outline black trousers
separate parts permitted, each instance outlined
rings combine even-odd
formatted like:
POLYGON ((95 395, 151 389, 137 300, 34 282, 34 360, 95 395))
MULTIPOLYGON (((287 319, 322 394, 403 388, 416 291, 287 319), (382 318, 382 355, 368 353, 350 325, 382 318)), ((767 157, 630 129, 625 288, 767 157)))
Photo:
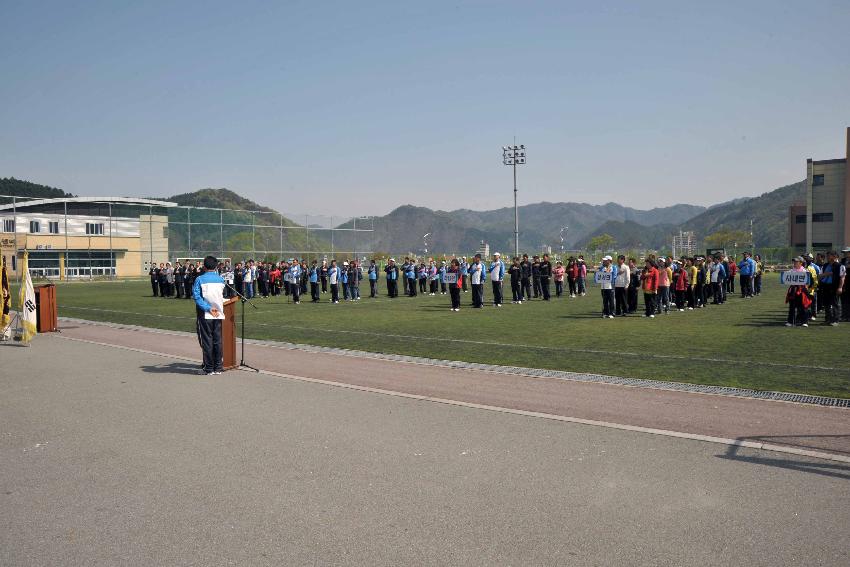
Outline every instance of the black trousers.
POLYGON ((319 291, 319 282, 310 282, 310 289, 311 297, 312 301, 319 301, 320 292, 319 291))
POLYGON ((327 276, 321 276, 320 281, 321 279, 321 289, 322 293, 326 293, 327 291, 327 284, 328 280, 327 276))
POLYGON ((560 298, 563 292, 563 281, 555 280, 555 287, 556 297, 560 298))
POLYGON ((749 275, 740 275, 740 285, 741 297, 750 297, 753 295, 753 291, 752 287, 753 277, 749 275))
POLYGON ((794 295, 789 303, 789 308, 787 320, 787 323, 801 325, 808 322, 808 311, 804 308, 802 296, 794 295))
MULTIPOLYGON (((176 284, 176 297, 178 298, 182 298, 183 296, 184 286, 182 281, 177 281, 176 284)), ((226 293, 226 289, 225 287, 225 291, 226 293)))
POLYGON ((842 321, 850 321, 850 282, 845 281, 845 288, 841 297, 841 315, 842 321))
POLYGON ((493 299, 493 305, 501 305, 503 300, 502 293, 502 281, 492 281, 493 299))
POLYGON ((154 298, 158 296, 158 282, 153 280, 152 279, 151 284, 153 294, 154 298))
POLYGON ((512 301, 522 301, 522 296, 521 285, 518 280, 511 280, 512 301))
POLYGON ((533 276, 533 295, 536 299, 542 294, 541 285, 541 280, 540 276, 533 276))
POLYGON ((397 297, 397 280, 393 280, 387 279, 387 291, 388 297, 392 298, 397 297))
POLYGON ((522 299, 531 299, 531 283, 530 279, 526 277, 521 279, 521 290, 520 294, 522 299))
POLYGON ((298 303, 300 300, 300 286, 297 284, 293 284, 292 286, 291 284, 292 300, 293 302, 298 303))
POLYGON ((568 277, 568 284, 569 292, 571 296, 575 295, 577 291, 577 279, 568 277))
POLYGON ((615 315, 625 315, 628 313, 627 294, 627 288, 623 287, 615 287, 615 300, 616 306, 615 315))
POLYGON ((637 311, 638 305, 638 289, 634 286, 629 286, 627 293, 628 313, 633 313, 637 311))
POLYGON ((207 319, 202 315, 197 318, 197 333, 203 356, 203 368, 204 372, 223 371, 222 331, 221 320, 215 319, 207 319))
POLYGON ((761 293, 762 283, 762 274, 758 274, 754 276, 754 294, 758 295, 761 293))
POLYGON ((370 280, 370 297, 374 299, 377 295, 377 280, 370 280))
POLYGON ((407 283, 408 293, 411 297, 417 295, 417 289, 416 282, 415 278, 407 278, 407 283))
POLYGON ((603 303, 603 316, 609 316, 614 315, 615 309, 615 294, 613 289, 602 289, 601 292, 603 303))
POLYGON ((540 276, 540 284, 542 296, 543 300, 550 300, 550 285, 548 276, 540 276))
POLYGON ((645 315, 647 316, 654 315, 655 311, 656 301, 656 294, 644 293, 645 307, 645 315))
POLYGON ((460 299, 461 289, 455 284, 451 284, 449 289, 451 300, 451 304, 453 309, 460 309, 460 299))
POLYGON ((339 298, 339 284, 332 284, 330 285, 331 293, 331 298, 333 302, 338 302, 339 298))
POLYGON ((835 289, 830 285, 826 285, 819 288, 818 292, 819 300, 823 309, 826 323, 838 322, 840 318, 839 315, 839 306, 837 306, 835 289))
POLYGON ((472 292, 472 307, 483 307, 483 284, 471 284, 472 292))

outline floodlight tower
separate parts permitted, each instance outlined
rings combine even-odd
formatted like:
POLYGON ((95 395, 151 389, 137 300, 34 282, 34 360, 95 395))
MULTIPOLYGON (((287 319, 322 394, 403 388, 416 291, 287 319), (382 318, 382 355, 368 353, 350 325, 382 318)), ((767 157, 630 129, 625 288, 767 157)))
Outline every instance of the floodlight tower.
POLYGON ((515 221, 515 255, 519 256, 518 218, 517 195, 517 174, 516 169, 517 165, 521 165, 526 163, 526 151, 524 145, 503 146, 503 164, 507 166, 512 166, 513 170, 514 203, 515 221))

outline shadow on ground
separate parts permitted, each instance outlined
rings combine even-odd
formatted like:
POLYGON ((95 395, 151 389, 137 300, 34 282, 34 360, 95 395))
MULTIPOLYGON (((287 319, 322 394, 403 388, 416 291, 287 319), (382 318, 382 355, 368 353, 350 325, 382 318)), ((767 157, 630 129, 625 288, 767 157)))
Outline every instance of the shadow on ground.
MULTIPOLYGON (((786 454, 780 457, 761 455, 743 455, 739 453, 741 446, 731 445, 724 454, 716 455, 722 459, 768 466, 843 479, 850 480, 850 464, 824 460, 818 460, 786 454)), ((737 441, 755 441, 785 445, 816 451, 822 450, 822 448, 805 440, 822 438, 839 439, 850 439, 850 435, 804 435, 800 436, 774 436, 740 437, 737 441)), ((841 450, 835 452, 846 456, 850 453, 841 450)))
POLYGON ((197 374, 200 368, 199 365, 186 362, 174 362, 167 364, 142 366, 141 369, 143 372, 159 374, 197 374))

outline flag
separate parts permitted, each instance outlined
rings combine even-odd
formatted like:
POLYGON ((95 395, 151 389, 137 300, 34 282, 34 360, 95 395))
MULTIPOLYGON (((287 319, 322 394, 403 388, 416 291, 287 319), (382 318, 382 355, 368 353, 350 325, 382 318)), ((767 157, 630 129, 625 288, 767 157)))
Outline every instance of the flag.
POLYGON ((2 259, 2 269, 0 277, 0 298, 2 298, 2 309, 0 309, 0 331, 4 331, 10 324, 11 318, 10 314, 11 302, 11 296, 7 271, 5 256, 2 259))
POLYGON ((31 278, 28 269, 28 254, 25 250, 23 257, 22 266, 22 271, 23 279, 20 291, 19 300, 19 313, 20 323, 22 331, 21 336, 21 342, 26 343, 32 340, 37 331, 36 322, 37 317, 36 310, 36 300, 31 278))

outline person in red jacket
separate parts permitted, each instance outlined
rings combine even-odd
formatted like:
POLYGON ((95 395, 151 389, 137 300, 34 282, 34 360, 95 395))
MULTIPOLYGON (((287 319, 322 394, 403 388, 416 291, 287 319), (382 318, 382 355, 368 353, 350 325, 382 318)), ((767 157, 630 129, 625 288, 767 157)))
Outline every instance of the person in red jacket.
POLYGON ((640 277, 645 301, 645 313, 644 317, 655 318, 655 304, 656 296, 658 291, 659 275, 658 269, 655 267, 654 256, 648 256, 645 263, 645 267, 642 272, 640 277))
POLYGON ((734 259, 732 259, 723 263, 727 265, 727 280, 726 278, 727 293, 735 293, 735 277, 738 271, 738 268, 734 259))

